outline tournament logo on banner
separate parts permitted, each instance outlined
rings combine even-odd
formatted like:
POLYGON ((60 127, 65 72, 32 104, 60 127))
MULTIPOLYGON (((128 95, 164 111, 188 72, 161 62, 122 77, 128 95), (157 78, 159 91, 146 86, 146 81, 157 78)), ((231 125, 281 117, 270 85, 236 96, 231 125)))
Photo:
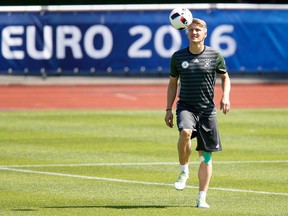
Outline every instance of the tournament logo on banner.
MULTIPOLYGON (((186 36, 186 32, 174 29, 169 22, 169 16, 170 10, 139 10, 128 11, 94 11, 64 12, 48 11, 44 13, 39 12, 24 12, 0 13, 0 36, 1 40, 0 49, 0 70, 2 74, 12 73, 17 74, 39 74, 43 72, 54 74, 129 74, 147 73, 154 74, 169 74, 171 55, 180 48, 187 47, 189 42, 186 36)), ((206 39, 206 44, 215 48, 223 54, 230 72, 278 72, 288 71, 287 58, 288 42, 285 37, 288 30, 287 10, 222 10, 218 9, 208 10, 191 9, 194 17, 198 17, 205 20, 208 26, 208 35, 206 39)))

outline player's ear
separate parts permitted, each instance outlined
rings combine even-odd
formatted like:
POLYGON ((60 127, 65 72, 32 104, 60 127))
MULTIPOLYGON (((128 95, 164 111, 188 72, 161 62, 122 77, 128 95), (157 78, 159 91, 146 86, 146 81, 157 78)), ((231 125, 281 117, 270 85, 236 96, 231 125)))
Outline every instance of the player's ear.
POLYGON ((207 32, 206 30, 204 38, 208 37, 207 36, 207 32))
POLYGON ((186 36, 189 40, 189 32, 188 27, 185 31, 186 36))

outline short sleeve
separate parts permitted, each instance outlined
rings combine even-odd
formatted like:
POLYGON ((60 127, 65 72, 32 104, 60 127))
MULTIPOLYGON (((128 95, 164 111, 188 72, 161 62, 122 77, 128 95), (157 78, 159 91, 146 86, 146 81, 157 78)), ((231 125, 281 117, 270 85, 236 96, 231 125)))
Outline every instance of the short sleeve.
POLYGON ((175 53, 174 53, 171 58, 170 63, 170 76, 174 77, 178 77, 179 74, 177 70, 176 64, 176 60, 175 53))
POLYGON ((220 54, 222 53, 218 53, 217 55, 216 64, 216 72, 220 74, 224 74, 227 73, 227 69, 224 57, 220 54))

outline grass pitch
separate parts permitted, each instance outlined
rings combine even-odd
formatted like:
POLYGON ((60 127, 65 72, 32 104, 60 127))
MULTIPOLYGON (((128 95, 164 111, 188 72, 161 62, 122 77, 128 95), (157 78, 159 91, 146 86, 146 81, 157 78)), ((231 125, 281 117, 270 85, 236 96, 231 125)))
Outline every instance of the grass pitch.
POLYGON ((197 171, 199 163, 196 151, 192 151, 190 169, 191 173, 187 188, 183 191, 175 191, 173 184, 178 175, 177 150, 176 145, 178 134, 176 127, 170 129, 164 125, 164 111, 4 111, 0 112, 0 215, 125 215, 229 215, 288 215, 288 150, 287 146, 288 136, 288 109, 264 109, 262 110, 233 110, 226 116, 219 112, 218 119, 223 151, 213 155, 214 171, 208 196, 209 209, 195 209, 195 200, 197 193, 197 171))

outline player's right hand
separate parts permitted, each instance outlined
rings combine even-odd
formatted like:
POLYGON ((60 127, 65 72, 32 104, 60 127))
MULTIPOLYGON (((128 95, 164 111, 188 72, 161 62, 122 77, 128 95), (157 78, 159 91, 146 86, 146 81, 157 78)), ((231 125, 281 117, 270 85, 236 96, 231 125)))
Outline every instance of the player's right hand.
POLYGON ((168 127, 172 128, 173 126, 173 114, 171 110, 167 111, 166 110, 165 122, 168 127))

